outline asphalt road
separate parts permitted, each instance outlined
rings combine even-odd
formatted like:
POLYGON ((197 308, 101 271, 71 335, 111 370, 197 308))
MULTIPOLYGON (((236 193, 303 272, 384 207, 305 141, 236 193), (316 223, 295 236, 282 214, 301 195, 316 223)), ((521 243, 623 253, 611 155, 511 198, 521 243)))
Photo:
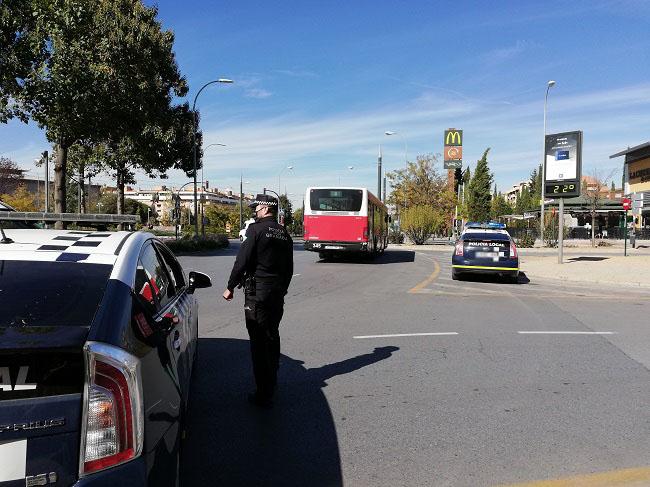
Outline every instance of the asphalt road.
POLYGON ((200 291, 200 345, 183 460, 184 485, 261 486, 446 486, 545 485, 535 481, 574 478, 558 485, 573 485, 576 478, 588 485, 650 485, 650 293, 597 286, 568 285, 553 281, 531 282, 523 275, 517 285, 493 279, 451 280, 450 254, 391 250, 374 261, 319 262, 317 255, 295 247, 295 273, 281 326, 282 354, 278 393, 273 411, 256 410, 245 401, 253 386, 241 291, 230 304, 220 298, 239 244, 234 242, 230 249, 209 255, 181 257, 184 267, 209 273, 215 287, 200 291))

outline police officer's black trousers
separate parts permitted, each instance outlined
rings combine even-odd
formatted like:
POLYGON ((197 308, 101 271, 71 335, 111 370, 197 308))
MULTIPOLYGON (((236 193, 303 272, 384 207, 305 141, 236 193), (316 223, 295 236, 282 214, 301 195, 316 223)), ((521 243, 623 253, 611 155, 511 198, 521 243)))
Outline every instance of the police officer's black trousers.
POLYGON ((257 388, 257 394, 261 397, 270 399, 273 395, 277 381, 277 372, 279 367, 280 347, 279 325, 283 315, 283 296, 263 287, 258 284, 255 296, 247 293, 245 297, 245 308, 246 326, 249 333, 253 370, 257 388))

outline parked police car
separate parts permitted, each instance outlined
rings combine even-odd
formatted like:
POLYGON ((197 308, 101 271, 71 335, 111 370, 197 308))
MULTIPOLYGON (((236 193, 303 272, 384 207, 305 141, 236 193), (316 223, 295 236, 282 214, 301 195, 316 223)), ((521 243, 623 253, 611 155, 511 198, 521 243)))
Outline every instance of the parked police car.
POLYGON ((452 278, 456 280, 461 278, 465 274, 473 273, 482 274, 494 274, 507 277, 511 282, 518 282, 519 262, 517 250, 515 243, 506 230, 504 224, 496 223, 468 223, 455 245, 455 249, 452 259, 452 278))
POLYGON ((63 486, 177 486, 182 425, 189 398, 190 382, 197 347, 198 311, 194 290, 212 285, 208 276, 194 271, 187 275, 171 252, 152 235, 141 232, 106 233, 50 230, 5 230, 6 237, 0 245, 0 432, 0 486, 50 485, 63 486))

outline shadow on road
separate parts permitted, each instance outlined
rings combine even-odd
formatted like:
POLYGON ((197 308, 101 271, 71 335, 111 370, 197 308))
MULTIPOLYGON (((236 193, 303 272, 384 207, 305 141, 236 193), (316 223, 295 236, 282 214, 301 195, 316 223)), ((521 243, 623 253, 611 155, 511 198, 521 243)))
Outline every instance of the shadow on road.
POLYGON ((397 250, 386 250, 384 253, 374 258, 368 256, 363 254, 356 254, 352 253, 339 255, 325 259, 321 259, 317 261, 319 264, 323 264, 341 262, 352 264, 379 265, 387 264, 408 263, 415 261, 415 251, 397 250))
POLYGON ((508 281, 507 278, 500 276, 496 274, 464 274, 460 277, 462 281, 471 282, 496 283, 501 284, 507 284, 516 285, 529 284, 530 280, 525 273, 520 271, 517 282, 516 283, 508 281))
POLYGON ((571 262, 590 261, 595 261, 593 262, 606 260, 609 258, 607 257, 592 257, 583 256, 579 257, 568 258, 566 262, 571 262))
POLYGON ((199 354, 192 387, 192 397, 188 418, 188 435, 183 447, 182 476, 184 486, 213 485, 236 486, 310 486, 321 487, 342 485, 341 467, 336 431, 331 411, 322 390, 327 380, 335 376, 349 373, 390 357, 397 347, 377 347, 373 352, 317 368, 306 369, 303 362, 283 355, 281 359, 278 390, 274 409, 260 410, 246 403, 246 395, 253 387, 248 340, 205 338, 199 340, 199 354))

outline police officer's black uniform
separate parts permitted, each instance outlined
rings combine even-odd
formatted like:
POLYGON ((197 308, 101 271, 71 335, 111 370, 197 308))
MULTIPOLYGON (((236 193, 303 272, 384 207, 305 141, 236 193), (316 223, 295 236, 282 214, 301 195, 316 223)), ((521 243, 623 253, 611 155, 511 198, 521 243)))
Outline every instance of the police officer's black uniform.
MULTIPOLYGON (((245 287, 245 312, 246 324, 250 339, 252 361, 257 390, 251 401, 269 405, 276 385, 280 351, 279 325, 283 315, 284 297, 287 292, 293 273, 293 242, 284 226, 277 223, 274 216, 267 216, 248 226, 246 237, 239 250, 227 287, 231 291, 241 283, 245 287)), ((256 202, 251 205, 277 202, 274 198, 264 195, 258 195, 256 202)))

